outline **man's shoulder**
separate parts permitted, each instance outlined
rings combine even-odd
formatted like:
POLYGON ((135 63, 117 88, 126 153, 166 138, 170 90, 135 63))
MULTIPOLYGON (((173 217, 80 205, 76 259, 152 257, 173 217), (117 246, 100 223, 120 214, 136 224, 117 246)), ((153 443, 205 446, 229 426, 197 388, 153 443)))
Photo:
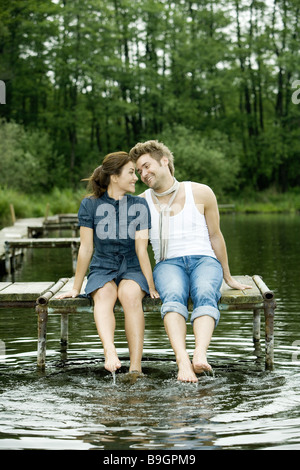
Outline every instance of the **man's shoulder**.
POLYGON ((142 192, 144 193, 139 194, 136 196, 134 197, 139 197, 146 198, 146 193, 145 195, 146 191, 142 192))
POLYGON ((191 185, 193 193, 196 194, 210 195, 213 194, 213 190, 207 185, 202 183, 195 182, 191 182, 191 185))
POLYGON ((210 207, 214 206, 216 203, 216 197, 213 191, 208 185, 200 183, 192 182, 192 191, 195 203, 198 204, 203 204, 204 206, 204 211, 210 207))

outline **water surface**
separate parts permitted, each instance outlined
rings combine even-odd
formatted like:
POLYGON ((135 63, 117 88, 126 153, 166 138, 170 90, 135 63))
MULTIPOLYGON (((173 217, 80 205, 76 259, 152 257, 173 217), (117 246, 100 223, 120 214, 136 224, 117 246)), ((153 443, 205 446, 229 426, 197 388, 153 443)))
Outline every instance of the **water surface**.
MULTIPOLYGON (((285 215, 224 215, 222 219, 222 229, 226 239, 232 274, 260 274, 271 289, 275 291, 277 306, 275 317, 275 371, 264 371, 264 322, 262 317, 262 333, 261 350, 255 350, 252 341, 252 312, 223 312, 209 350, 209 359, 214 369, 214 376, 201 376, 198 384, 177 383, 177 368, 159 313, 147 314, 143 366, 144 375, 137 379, 128 373, 128 354, 122 315, 117 313, 116 345, 122 361, 122 368, 115 380, 104 370, 102 349, 93 320, 92 312, 88 309, 78 314, 69 315, 69 347, 67 357, 63 357, 59 351, 60 315, 50 314, 48 323, 46 372, 42 373, 36 370, 37 326, 36 314, 30 309, 0 309, 0 392, 0 449, 165 450, 238 449, 300 449, 300 393, 299 389, 300 369, 300 296, 299 291, 300 217, 285 215)), ((56 280, 63 276, 71 276, 71 255, 68 249, 36 250, 28 251, 21 269, 16 273, 16 280, 28 281, 56 280)), ((188 326, 187 347, 191 354, 194 346, 192 329, 188 326)))

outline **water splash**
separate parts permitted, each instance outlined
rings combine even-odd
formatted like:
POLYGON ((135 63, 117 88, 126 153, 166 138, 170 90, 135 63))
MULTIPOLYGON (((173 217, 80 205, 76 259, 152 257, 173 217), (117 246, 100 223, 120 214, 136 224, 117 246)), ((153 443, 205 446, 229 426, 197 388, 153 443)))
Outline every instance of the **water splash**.
POLYGON ((114 370, 112 373, 113 381, 113 385, 116 385, 116 373, 114 370))

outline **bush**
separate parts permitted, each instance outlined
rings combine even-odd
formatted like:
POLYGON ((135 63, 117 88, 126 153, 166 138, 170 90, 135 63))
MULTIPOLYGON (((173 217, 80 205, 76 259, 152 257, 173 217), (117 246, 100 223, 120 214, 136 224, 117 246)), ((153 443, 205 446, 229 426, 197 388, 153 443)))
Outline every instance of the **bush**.
POLYGON ((13 204, 16 218, 44 217, 45 216, 47 204, 49 204, 49 215, 54 215, 62 213, 77 213, 80 205, 81 200, 85 193, 82 189, 75 192, 70 189, 60 190, 62 189, 54 188, 49 194, 25 194, 13 189, 9 189, 6 187, 0 187, 0 227, 9 226, 12 222, 9 204, 13 204))
POLYGON ((3 120, 0 124, 0 152, 1 156, 0 167, 0 185, 15 189, 27 193, 31 193, 47 191, 59 183, 64 181, 66 175, 63 164, 63 158, 54 152, 52 143, 46 133, 38 130, 25 131, 24 127, 13 122, 7 123, 3 120))
POLYGON ((237 176, 239 171, 239 164, 237 152, 234 145, 229 142, 227 137, 217 131, 207 136, 203 136, 197 131, 193 131, 181 126, 177 126, 164 132, 160 135, 159 140, 163 142, 167 145, 174 155, 175 169, 175 175, 178 180, 190 180, 203 183, 211 187, 218 197, 223 196, 237 187, 238 182, 237 176))

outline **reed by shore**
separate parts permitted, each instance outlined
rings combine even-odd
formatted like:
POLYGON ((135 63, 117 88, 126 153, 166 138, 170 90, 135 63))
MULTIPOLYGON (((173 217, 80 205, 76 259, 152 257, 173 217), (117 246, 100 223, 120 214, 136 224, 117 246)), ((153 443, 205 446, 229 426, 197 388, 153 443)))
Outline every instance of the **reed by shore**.
MULTIPOLYGON (((81 199, 86 195, 86 189, 82 188, 76 191, 69 189, 62 189, 54 188, 51 193, 27 194, 21 193, 11 189, 0 188, 0 228, 11 225, 12 221, 10 208, 11 204, 14 208, 16 218, 44 217, 47 209, 49 216, 60 213, 77 213, 81 199)), ((270 190, 257 193, 253 191, 246 192, 227 197, 219 201, 220 204, 232 204, 236 213, 296 213, 300 212, 300 191, 294 192, 279 193, 274 190, 270 190)), ((137 188, 136 194, 140 193, 142 189, 137 188)))

